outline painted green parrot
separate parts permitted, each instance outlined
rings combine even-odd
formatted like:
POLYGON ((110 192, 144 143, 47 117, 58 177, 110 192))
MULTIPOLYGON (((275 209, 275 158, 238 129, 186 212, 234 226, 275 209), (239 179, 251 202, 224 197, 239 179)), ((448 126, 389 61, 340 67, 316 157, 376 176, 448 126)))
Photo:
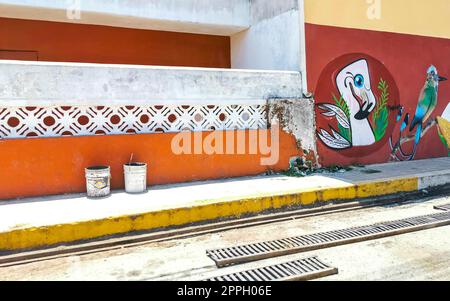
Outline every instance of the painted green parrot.
POLYGON ((415 135, 414 148, 412 155, 410 157, 410 161, 414 158, 418 145, 422 136, 422 132, 424 124, 429 118, 433 112, 436 107, 438 99, 438 90, 439 82, 447 80, 446 78, 439 76, 436 67, 432 65, 427 71, 427 78, 425 84, 420 93, 419 99, 417 107, 416 112, 412 121, 409 128, 411 132, 417 127, 417 130, 415 135))

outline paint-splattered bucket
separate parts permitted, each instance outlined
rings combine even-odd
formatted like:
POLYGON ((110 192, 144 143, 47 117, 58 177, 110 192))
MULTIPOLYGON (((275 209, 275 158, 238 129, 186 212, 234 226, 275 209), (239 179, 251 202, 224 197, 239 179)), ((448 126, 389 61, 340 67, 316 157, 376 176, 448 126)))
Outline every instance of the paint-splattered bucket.
POLYGON ((86 182, 87 192, 87 196, 92 198, 105 197, 110 194, 110 179, 111 175, 109 166, 93 166, 85 169, 86 182))
POLYGON ((143 163, 139 163, 135 162, 136 163, 129 163, 124 165, 125 187, 125 192, 135 194, 138 193, 143 193, 147 191, 147 164, 143 163))

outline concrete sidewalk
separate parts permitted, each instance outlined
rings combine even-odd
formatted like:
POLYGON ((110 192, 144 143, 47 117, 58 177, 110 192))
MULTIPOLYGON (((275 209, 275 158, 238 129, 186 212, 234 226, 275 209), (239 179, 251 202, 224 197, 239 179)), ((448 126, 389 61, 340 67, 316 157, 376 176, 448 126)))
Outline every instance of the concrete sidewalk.
POLYGON ((442 158, 417 161, 375 165, 355 169, 346 173, 324 174, 300 178, 294 178, 282 176, 269 176, 151 187, 148 193, 140 195, 129 195, 122 192, 116 192, 109 198, 94 200, 88 199, 83 195, 52 197, 0 202, 0 251, 33 248, 143 230, 150 230, 210 221, 222 218, 231 218, 245 215, 262 213, 269 210, 278 210, 311 206, 335 200, 348 200, 429 189, 450 184, 450 158, 442 158))

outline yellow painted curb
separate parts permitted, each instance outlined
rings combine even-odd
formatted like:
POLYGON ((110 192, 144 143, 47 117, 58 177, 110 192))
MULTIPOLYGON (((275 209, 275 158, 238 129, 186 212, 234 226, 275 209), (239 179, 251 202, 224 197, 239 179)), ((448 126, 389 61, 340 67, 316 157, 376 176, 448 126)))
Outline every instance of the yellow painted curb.
POLYGON ((109 235, 126 233, 134 231, 155 229, 213 220, 220 218, 237 217, 247 214, 253 214, 272 209, 277 209, 303 205, 304 206, 311 205, 318 202, 325 202, 338 199, 342 200, 386 195, 401 192, 418 191, 418 178, 405 178, 363 183, 355 185, 347 184, 338 187, 304 190, 282 193, 275 195, 263 195, 234 200, 207 201, 197 206, 170 209, 161 211, 144 213, 136 215, 129 215, 74 223, 53 225, 44 227, 34 227, 12 230, 0 233, 0 250, 14 250, 39 247, 87 239, 91 239, 109 235))

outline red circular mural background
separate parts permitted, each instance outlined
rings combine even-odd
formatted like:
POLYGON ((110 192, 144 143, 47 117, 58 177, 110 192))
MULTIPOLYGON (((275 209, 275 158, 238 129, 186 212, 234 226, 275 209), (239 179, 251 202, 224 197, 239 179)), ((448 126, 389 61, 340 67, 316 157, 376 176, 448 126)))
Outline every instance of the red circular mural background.
MULTIPOLYGON (((360 53, 354 53, 341 56, 329 63, 323 70, 320 76, 317 84, 315 93, 317 130, 323 129, 329 131, 330 127, 337 128, 337 121, 335 117, 327 117, 322 115, 322 110, 318 109, 318 105, 324 103, 334 104, 333 94, 339 97, 339 91, 335 80, 339 72, 344 68, 352 63, 362 59, 366 60, 368 64, 372 90, 376 98, 378 104, 380 98, 381 92, 377 87, 381 78, 387 82, 389 95, 389 99, 387 104, 388 108, 388 125, 385 136, 380 140, 369 146, 356 146, 346 149, 332 149, 327 146, 318 138, 319 152, 324 147, 328 150, 337 152, 342 155, 355 158, 369 155, 379 150, 382 146, 386 144, 394 129, 400 101, 399 91, 397 86, 393 77, 386 67, 378 60, 368 55, 360 53)), ((369 120, 373 128, 372 119, 374 111, 372 111, 369 117, 369 120)))

